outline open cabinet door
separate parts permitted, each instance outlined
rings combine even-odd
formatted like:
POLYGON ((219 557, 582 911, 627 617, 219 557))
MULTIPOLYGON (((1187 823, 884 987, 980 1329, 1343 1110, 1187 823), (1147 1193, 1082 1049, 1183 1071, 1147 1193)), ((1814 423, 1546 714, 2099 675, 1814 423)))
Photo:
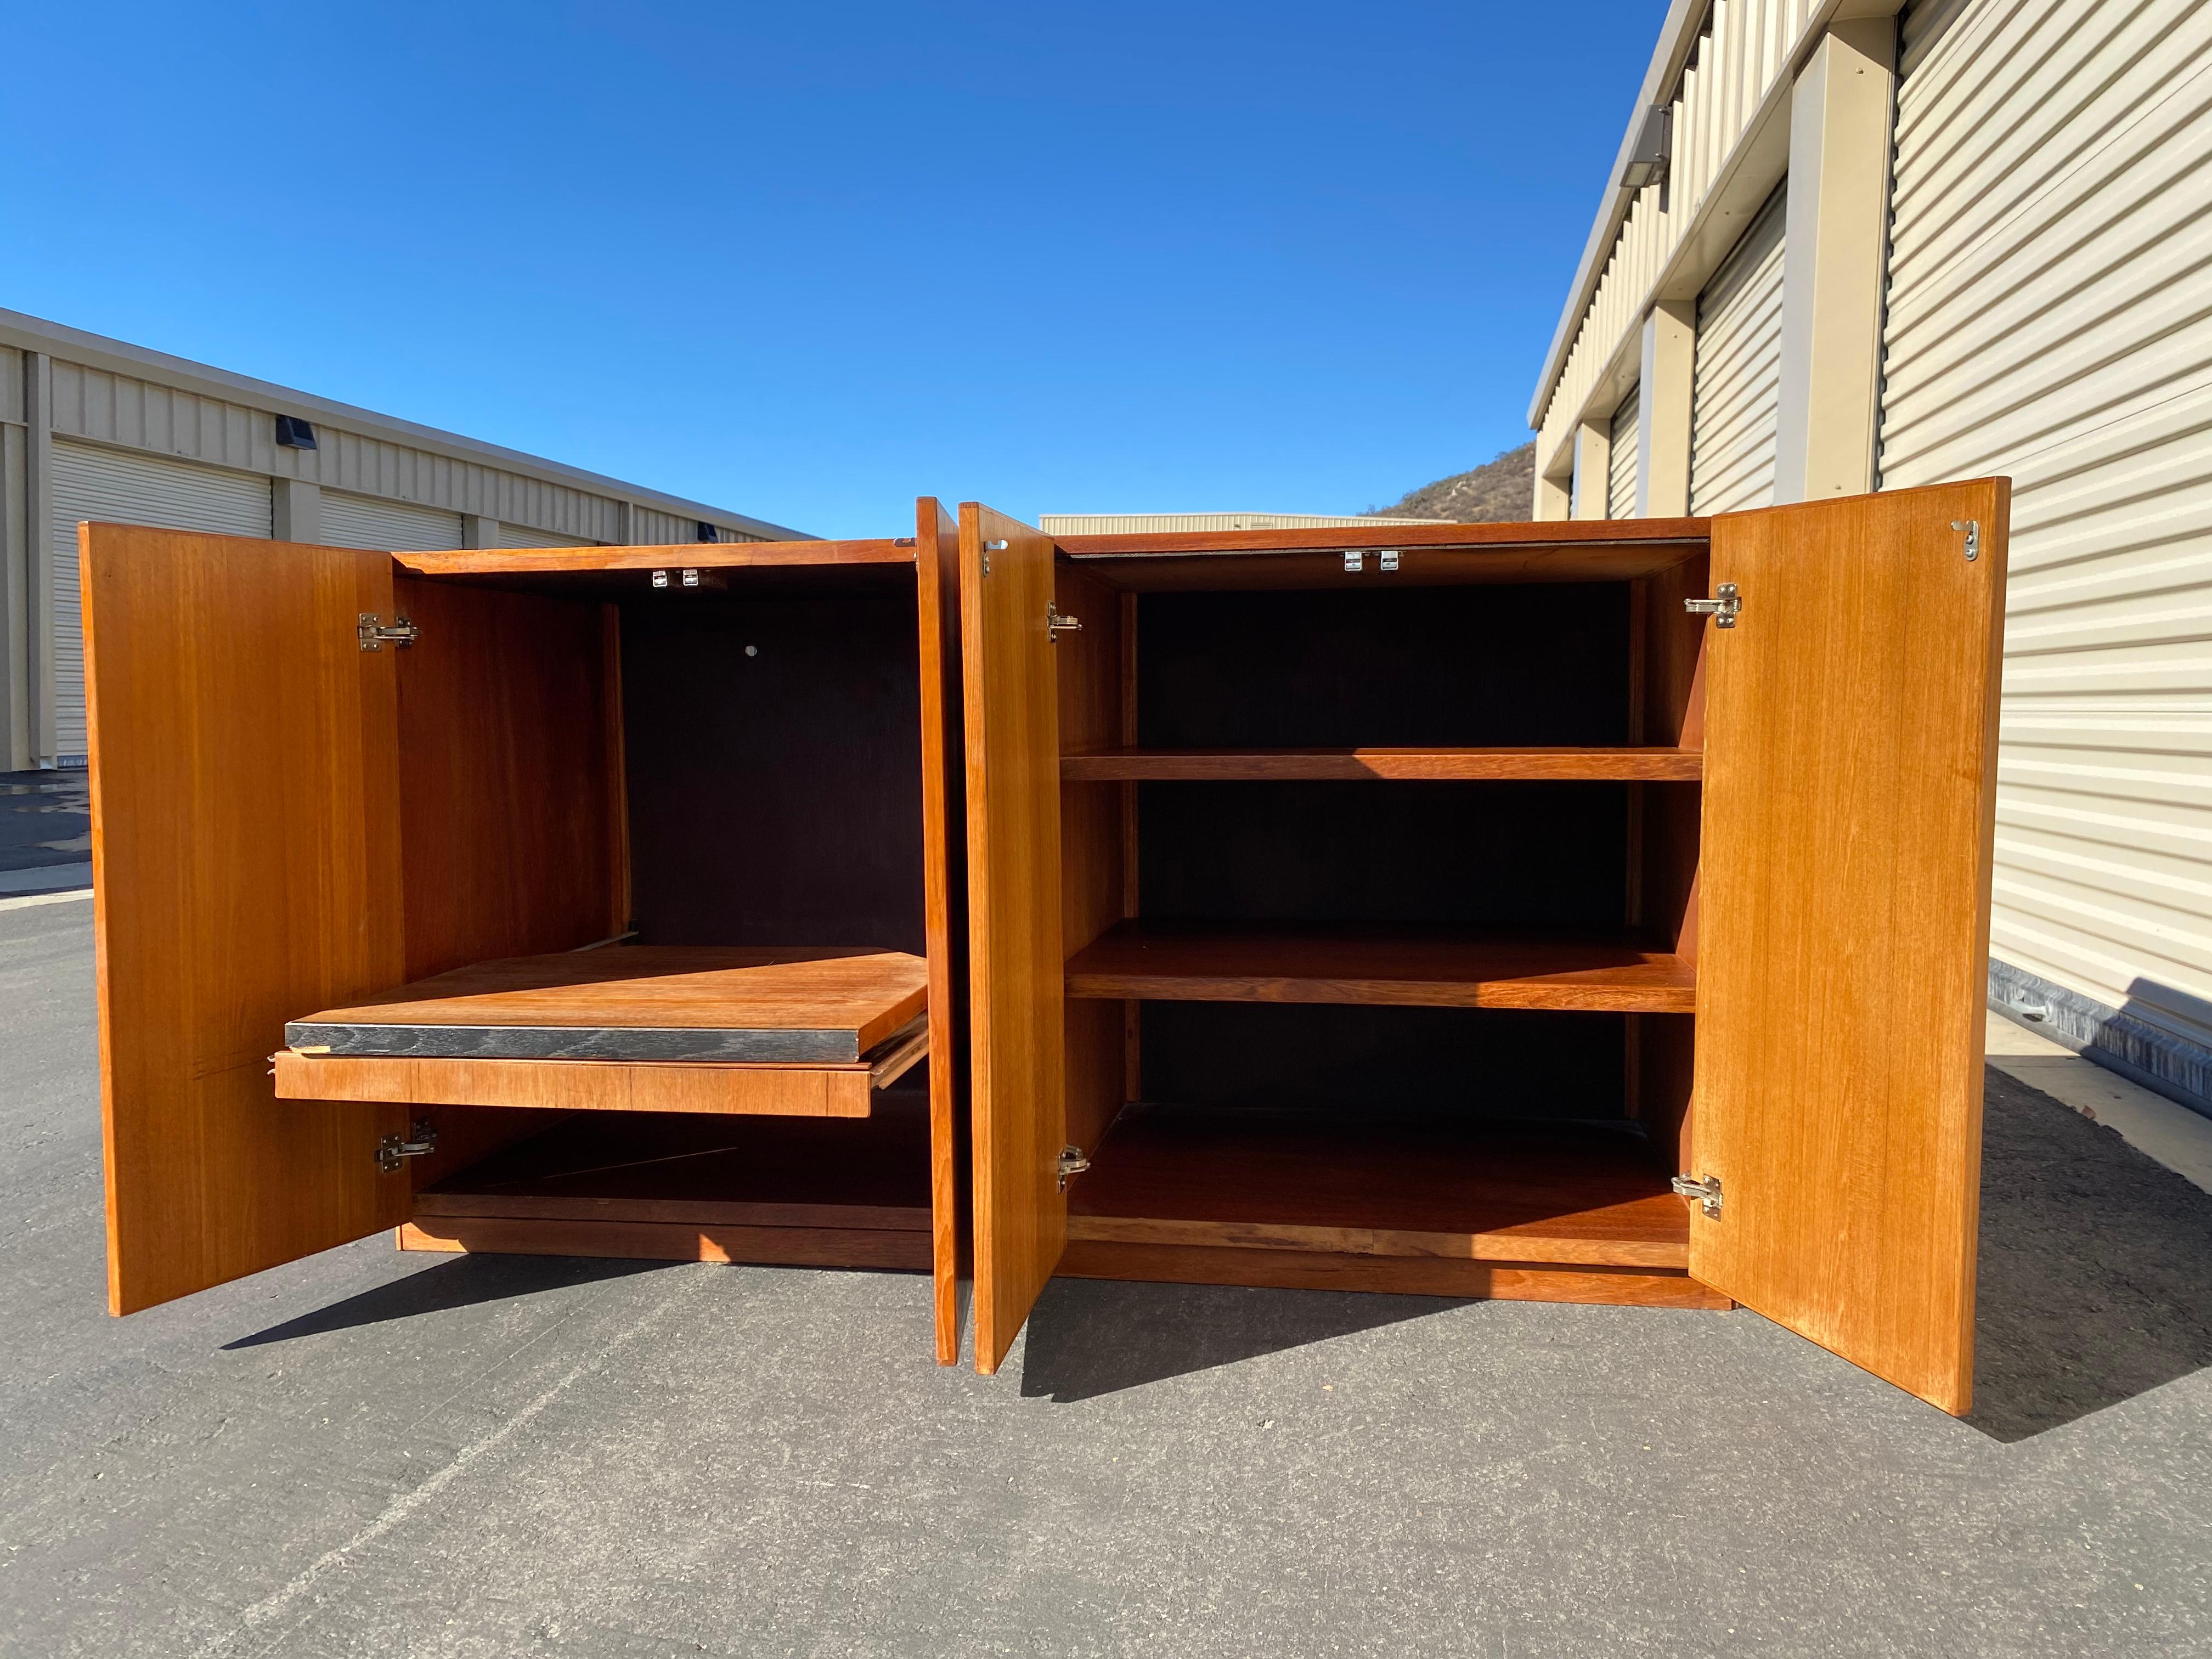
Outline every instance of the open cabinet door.
POLYGON ((1741 611, 1708 641, 1692 1176, 1719 1182, 1719 1199, 1692 1209, 1689 1266, 1692 1276, 1948 1412, 1970 1407, 1996 708, 2009 485, 1992 480, 1722 516, 1712 529, 1712 580, 1734 585, 1741 611))
POLYGON ((1066 1206, 1056 1164, 1064 1143, 1065 1100, 1057 702, 1048 619, 1054 592, 1054 544, 1042 532, 970 502, 960 507, 959 544, 969 901, 971 1066, 976 1369, 995 1372, 1059 1260, 1066 1239, 1066 1206))
POLYGON ((391 556, 95 524, 80 531, 92 792, 95 927, 112 1312, 126 1314, 351 1240, 407 1218, 408 1179, 379 1170, 379 1141, 408 1127, 404 1107, 278 1103, 268 1073, 287 1018, 388 987, 403 979, 393 644, 363 648, 362 618, 392 622, 391 556))

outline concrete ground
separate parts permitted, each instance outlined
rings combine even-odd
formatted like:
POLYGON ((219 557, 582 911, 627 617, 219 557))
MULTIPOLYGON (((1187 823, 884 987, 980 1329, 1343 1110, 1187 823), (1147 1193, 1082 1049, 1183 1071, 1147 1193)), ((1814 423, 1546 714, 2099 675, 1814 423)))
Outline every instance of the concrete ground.
POLYGON ((401 1255, 377 1239, 118 1322, 105 1316, 88 905, 75 901, 0 912, 0 1650, 28 1656, 1318 1655, 2175 1655, 2212 1652, 2212 1197, 2087 1116, 2000 1069, 1990 1076, 1978 1415, 1951 1420, 1757 1316, 1063 1282, 1050 1287, 1012 1364, 993 1380, 931 1364, 926 1283, 907 1275, 401 1255))
POLYGON ((87 888, 91 881, 89 793, 86 771, 0 772, 0 896, 87 888))

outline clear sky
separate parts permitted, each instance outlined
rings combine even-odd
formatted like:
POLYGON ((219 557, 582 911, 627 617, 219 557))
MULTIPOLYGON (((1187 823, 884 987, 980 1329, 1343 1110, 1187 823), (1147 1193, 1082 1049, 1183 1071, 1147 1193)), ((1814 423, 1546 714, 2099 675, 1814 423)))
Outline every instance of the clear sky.
POLYGON ((896 533, 917 493, 987 501, 1007 511, 1362 511, 1524 441, 1527 402, 1665 9, 1664 0, 1416 3, 891 4, 247 4, 116 3, 9 9, 9 88, 0 114, 0 305, 829 535, 896 533))

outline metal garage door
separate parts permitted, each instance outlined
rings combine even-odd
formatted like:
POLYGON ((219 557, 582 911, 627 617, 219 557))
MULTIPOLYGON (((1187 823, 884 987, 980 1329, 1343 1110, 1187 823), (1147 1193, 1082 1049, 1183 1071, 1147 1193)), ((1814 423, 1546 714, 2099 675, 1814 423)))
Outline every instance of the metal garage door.
POLYGON ((1778 430, 1785 191, 1778 189, 1698 297, 1694 369, 1689 510, 1698 515, 1767 506, 1772 502, 1778 430))
POLYGON ((599 544, 592 540, 501 522, 499 531, 499 545, 503 548, 549 548, 594 546, 599 544))
POLYGON ((321 496, 319 540, 325 545, 387 550, 442 550, 459 548, 463 543, 459 514, 410 503, 325 489, 321 496))
POLYGON ((88 520, 266 538, 271 532, 270 485, 266 478, 58 439, 52 443, 53 527, 52 538, 56 753, 64 763, 81 763, 87 748, 76 526, 88 520))
POLYGON ((1632 388, 1612 416, 1609 441, 1607 477, 1607 519, 1620 519, 1635 517, 1638 474, 1638 392, 1632 388))
MULTIPOLYGON (((2212 9, 2190 0, 1949 0, 1914 5, 1905 19, 1879 465, 1884 488, 2002 472, 2014 480, 1991 951, 1998 961, 2135 1017, 2102 1043, 2149 1070, 2185 1062, 2161 1040, 2212 1048, 2212 9)), ((2053 1005, 2079 1040, 2097 1015, 2053 1005)))

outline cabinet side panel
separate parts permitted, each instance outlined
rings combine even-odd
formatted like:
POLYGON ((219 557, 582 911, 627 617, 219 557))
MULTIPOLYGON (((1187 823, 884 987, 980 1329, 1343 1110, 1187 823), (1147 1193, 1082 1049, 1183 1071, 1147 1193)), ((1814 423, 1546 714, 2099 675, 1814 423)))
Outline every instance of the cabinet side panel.
MULTIPOLYGON (((1055 606, 1060 614, 1080 620, 1080 631, 1064 633, 1052 647, 1057 686, 1060 745, 1066 754, 1121 744, 1127 722, 1124 595, 1064 568, 1055 578, 1055 606)), ((1109 782, 1063 782, 1060 788, 1062 938, 1070 957, 1122 919, 1128 908, 1127 863, 1133 785, 1109 782)), ((1094 1152, 1125 1100, 1126 1004, 1070 999, 1065 1008, 1066 1052, 1066 1133, 1070 1145, 1094 1152)))
POLYGON ((359 617, 391 617, 390 556, 144 529, 88 525, 80 532, 92 781, 95 921, 112 1311, 125 1314, 343 1243, 406 1218, 408 1182, 378 1172, 377 1142, 405 1124, 394 1108, 339 1103, 307 1110, 275 1098, 268 1067, 288 1018, 392 985, 402 976, 392 653, 361 649, 359 617))

